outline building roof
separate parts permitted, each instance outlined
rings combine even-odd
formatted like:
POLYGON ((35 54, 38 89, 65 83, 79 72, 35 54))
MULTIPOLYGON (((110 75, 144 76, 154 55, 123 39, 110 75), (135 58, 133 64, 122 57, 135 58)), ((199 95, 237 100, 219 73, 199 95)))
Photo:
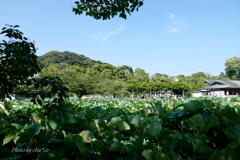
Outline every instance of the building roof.
POLYGON ((210 85, 202 88, 199 90, 207 90, 216 89, 231 88, 239 88, 240 90, 240 81, 236 80, 226 79, 208 79, 203 82, 205 83, 211 83, 210 85))

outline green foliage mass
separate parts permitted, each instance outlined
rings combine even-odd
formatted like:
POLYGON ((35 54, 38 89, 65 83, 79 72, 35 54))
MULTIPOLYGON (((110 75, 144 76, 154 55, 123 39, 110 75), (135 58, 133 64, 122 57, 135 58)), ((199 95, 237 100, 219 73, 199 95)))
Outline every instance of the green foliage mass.
POLYGON ((43 55, 38 57, 38 61, 45 67, 47 67, 51 64, 59 64, 65 66, 72 66, 74 65, 86 68, 92 67, 96 64, 107 64, 100 61, 96 61, 89 58, 83 55, 78 54, 71 52, 66 51, 62 52, 56 51, 50 51, 43 55))
POLYGON ((1 31, 0 35, 3 35, 7 38, 0 43, 0 99, 3 99, 10 96, 10 94, 14 92, 14 89, 20 85, 31 85, 33 80, 28 77, 33 77, 33 75, 38 73, 41 69, 41 65, 39 64, 37 60, 37 56, 35 54, 36 51, 34 43, 28 41, 28 38, 24 37, 22 32, 17 29, 20 26, 13 26, 9 25, 9 26, 2 28, 2 33, 1 31))
POLYGON ((225 67, 226 75, 227 75, 233 79, 240 79, 240 57, 235 56, 235 57, 230 58, 226 60, 225 65, 226 69, 225 67))
POLYGON ((185 160, 194 159, 209 160, 229 159, 236 160, 240 155, 240 138, 239 134, 240 128, 240 100, 237 98, 216 98, 167 99, 136 100, 122 99, 72 99, 60 103, 56 103, 51 99, 45 99, 44 103, 38 104, 34 104, 29 100, 5 102, 6 110, 10 113, 7 115, 0 109, 0 137, 2 141, 0 144, 0 159, 7 159, 84 159, 88 160, 103 159, 137 159, 141 160, 176 159, 181 159, 185 160))
POLYGON ((75 1, 76 7, 73 7, 72 11, 76 14, 79 14, 86 13, 87 16, 90 16, 94 18, 95 19, 100 19, 104 20, 114 18, 112 17, 118 16, 125 19, 127 18, 127 14, 131 15, 131 13, 140 8, 143 4, 143 0, 98 0, 78 0, 80 1, 75 1))

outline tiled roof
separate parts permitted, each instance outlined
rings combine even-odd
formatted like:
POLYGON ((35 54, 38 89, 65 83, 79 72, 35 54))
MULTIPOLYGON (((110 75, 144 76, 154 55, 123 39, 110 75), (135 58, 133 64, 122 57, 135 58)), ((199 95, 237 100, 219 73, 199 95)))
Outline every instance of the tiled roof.
POLYGON ((225 88, 240 88, 240 81, 236 80, 226 79, 210 79, 203 81, 206 82, 211 83, 210 85, 202 88, 200 90, 218 89, 225 88))

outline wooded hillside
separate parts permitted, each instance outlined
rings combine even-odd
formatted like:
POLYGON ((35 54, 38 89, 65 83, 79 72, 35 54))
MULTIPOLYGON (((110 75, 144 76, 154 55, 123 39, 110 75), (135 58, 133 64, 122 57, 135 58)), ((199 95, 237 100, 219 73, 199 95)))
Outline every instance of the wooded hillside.
POLYGON ((51 64, 55 64, 68 65, 70 66, 75 65, 80 66, 86 68, 92 67, 96 64, 108 64, 100 61, 96 61, 89 58, 83 55, 74 53, 72 52, 66 51, 62 52, 56 51, 51 51, 49 52, 48 52, 42 56, 39 56, 38 59, 41 64, 45 67, 47 67, 51 64))

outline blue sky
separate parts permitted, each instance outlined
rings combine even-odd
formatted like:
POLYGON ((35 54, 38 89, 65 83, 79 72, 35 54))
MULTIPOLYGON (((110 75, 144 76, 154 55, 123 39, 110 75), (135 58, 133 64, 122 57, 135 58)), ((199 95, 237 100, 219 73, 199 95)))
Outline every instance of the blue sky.
POLYGON ((2 0, 0 7, 0 28, 4 27, 5 24, 20 25, 19 30, 23 31, 25 36, 36 43, 38 57, 52 50, 63 51, 68 51, 84 55, 95 60, 99 60, 116 66, 127 65, 134 69, 141 68, 150 74, 159 73, 175 76, 181 74, 190 75, 199 71, 206 72, 214 75, 218 75, 225 70, 224 63, 229 58, 240 55, 240 0, 170 0, 166 1, 156 0, 145 0, 144 4, 139 10, 139 12, 135 12, 125 20, 117 17, 107 21, 97 20, 84 15, 75 15, 72 11, 72 6, 74 6, 74 0, 63 1, 55 0, 34 0, 23 0, 19 1, 13 0, 2 0))

